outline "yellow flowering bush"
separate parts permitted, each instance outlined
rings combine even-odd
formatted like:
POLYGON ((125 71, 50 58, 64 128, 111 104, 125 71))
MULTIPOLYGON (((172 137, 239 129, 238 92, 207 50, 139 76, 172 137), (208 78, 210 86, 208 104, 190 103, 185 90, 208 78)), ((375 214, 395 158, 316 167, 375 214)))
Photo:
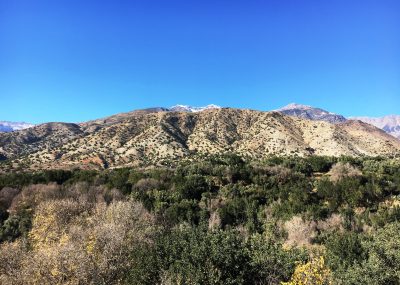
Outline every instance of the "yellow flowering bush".
POLYGON ((329 269, 325 267, 325 262, 324 257, 320 256, 320 257, 312 259, 311 261, 305 264, 300 264, 296 267, 295 271, 292 276, 290 281, 286 283, 282 283, 282 285, 332 285, 331 277, 331 273, 329 269))

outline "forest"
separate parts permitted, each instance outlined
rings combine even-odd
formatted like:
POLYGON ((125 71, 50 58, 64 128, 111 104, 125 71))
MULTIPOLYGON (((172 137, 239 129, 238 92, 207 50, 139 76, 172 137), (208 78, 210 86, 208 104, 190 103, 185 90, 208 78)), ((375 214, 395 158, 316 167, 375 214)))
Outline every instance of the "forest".
POLYGON ((83 170, 51 170, 0 174, 0 284, 258 284, 322 284, 400 284, 400 161, 395 159, 362 157, 270 157, 260 162, 230 154, 226 154, 182 162, 169 167, 124 168, 99 171, 83 170))

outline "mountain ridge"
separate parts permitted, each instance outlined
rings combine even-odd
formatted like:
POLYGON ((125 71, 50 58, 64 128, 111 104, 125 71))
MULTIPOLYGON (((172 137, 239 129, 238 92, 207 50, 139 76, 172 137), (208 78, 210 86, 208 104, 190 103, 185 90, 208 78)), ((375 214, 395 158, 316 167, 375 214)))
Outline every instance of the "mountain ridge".
MULTIPOLYGON (((376 118, 366 116, 345 118, 344 116, 327 111, 323 109, 296 103, 291 103, 281 108, 273 111, 279 112, 291 116, 317 121, 324 121, 335 124, 344 122, 348 120, 360 120, 364 122, 375 126, 383 130, 389 134, 399 139, 400 139, 400 115, 390 115, 376 118)), ((177 105, 168 108, 164 107, 152 107, 143 109, 139 109, 123 113, 120 113, 105 117, 84 122, 78 124, 85 128, 90 125, 91 128, 100 128, 105 125, 110 125, 139 113, 176 112, 184 112, 193 113, 202 112, 207 110, 222 109, 222 107, 212 104, 201 107, 195 107, 188 105, 177 104, 177 105)), ((28 128, 35 126, 32 124, 21 122, 20 123, 16 122, 0 121, 0 132, 10 132, 28 128)))
POLYGON ((251 158, 260 159, 273 155, 284 156, 298 155, 302 156, 315 155, 338 156, 344 155, 355 156, 383 156, 398 157, 400 153, 400 141, 371 125, 358 121, 350 121, 334 124, 322 121, 313 121, 290 116, 277 112, 266 112, 244 109, 223 108, 206 110, 203 112, 177 112, 154 110, 138 111, 114 115, 113 119, 95 120, 79 124, 57 123, 44 124, 22 131, 0 134, 0 154, 8 159, 0 165, 4 168, 16 169, 23 164, 33 169, 72 168, 101 168, 164 164, 183 159, 189 159, 193 156, 232 153, 251 158))

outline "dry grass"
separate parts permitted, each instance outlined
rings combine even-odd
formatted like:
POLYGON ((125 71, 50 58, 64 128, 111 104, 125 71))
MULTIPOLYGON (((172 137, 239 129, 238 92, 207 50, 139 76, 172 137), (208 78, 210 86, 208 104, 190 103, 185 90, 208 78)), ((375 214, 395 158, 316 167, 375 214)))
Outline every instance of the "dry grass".
POLYGON ((361 176, 362 172, 357 168, 353 166, 348 163, 340 163, 342 162, 335 164, 331 169, 328 174, 330 178, 331 181, 336 182, 337 182, 346 177, 354 177, 361 176))

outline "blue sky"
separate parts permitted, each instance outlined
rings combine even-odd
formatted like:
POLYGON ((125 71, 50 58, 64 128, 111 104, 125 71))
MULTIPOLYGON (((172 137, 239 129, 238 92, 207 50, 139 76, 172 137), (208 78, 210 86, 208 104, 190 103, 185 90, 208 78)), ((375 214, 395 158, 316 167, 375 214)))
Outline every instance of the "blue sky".
POLYGON ((177 104, 203 105, 212 103, 224 106, 269 110, 294 102, 321 107, 347 116, 354 115, 380 116, 387 114, 400 114, 400 0, 322 0, 207 1, 106 0, 102 1, 80 0, 1 0, 0 8, 0 120, 26 121, 36 123, 48 121, 65 121, 78 122, 139 108, 154 106, 169 106, 177 104))

